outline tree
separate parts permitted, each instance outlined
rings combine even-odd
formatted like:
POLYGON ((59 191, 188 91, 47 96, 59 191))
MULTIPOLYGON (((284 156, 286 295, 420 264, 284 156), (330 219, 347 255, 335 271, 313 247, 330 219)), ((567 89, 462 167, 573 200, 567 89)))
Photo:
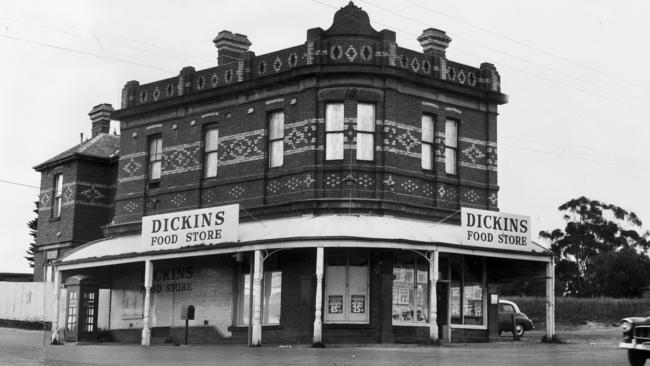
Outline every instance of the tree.
POLYGON ((37 252, 36 241, 37 233, 38 211, 38 201, 34 203, 36 207, 33 211, 37 216, 29 221, 28 220, 27 227, 30 229, 29 234, 32 238, 32 242, 29 245, 28 251, 26 249, 27 256, 24 257, 28 261, 30 268, 34 268, 35 254, 37 252))
MULTIPOLYGON (((562 294, 569 294, 581 296, 597 296, 602 295, 603 287, 596 282, 605 280, 599 271, 599 267, 606 264, 613 265, 619 261, 630 260, 632 264, 639 260, 631 255, 627 250, 631 250, 635 253, 644 252, 650 247, 650 233, 638 234, 643 224, 634 212, 629 212, 617 206, 590 199, 583 196, 569 201, 557 208, 563 212, 563 217, 566 222, 564 230, 556 229, 551 232, 541 231, 539 235, 551 242, 551 249, 559 259, 556 268, 556 276, 559 283, 555 288, 562 294), (607 260, 606 256, 626 250, 626 255, 615 256, 607 260)), ((634 291, 623 292, 637 294, 634 291)))
POLYGON ((617 297, 641 297, 645 287, 650 283, 650 258, 629 247, 616 252, 601 254, 594 258, 594 270, 593 277, 594 287, 594 292, 602 296, 617 297))

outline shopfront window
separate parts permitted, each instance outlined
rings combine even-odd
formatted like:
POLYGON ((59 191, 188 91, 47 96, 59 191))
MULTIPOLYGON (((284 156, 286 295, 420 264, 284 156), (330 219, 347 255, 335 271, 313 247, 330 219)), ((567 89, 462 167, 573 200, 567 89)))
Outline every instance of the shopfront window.
POLYGON ((393 267, 392 311, 393 325, 406 325, 427 324, 429 320, 429 307, 428 264, 425 260, 413 257, 401 260, 395 263, 393 267))
POLYGON ((462 257, 454 257, 451 262, 451 297, 450 302, 451 324, 474 326, 482 326, 486 325, 485 312, 485 292, 484 271, 485 263, 483 258, 468 256, 462 257))
POLYGON ((367 250, 357 249, 331 249, 328 254, 325 278, 325 292, 324 317, 326 323, 369 323, 369 258, 367 250))
MULTIPOLYGON (((281 291, 282 275, 281 271, 266 271, 263 276, 262 287, 262 304, 261 323, 264 325, 275 325, 280 324, 281 312, 281 291)), ((247 268, 245 268, 239 277, 238 315, 237 324, 246 327, 249 323, 250 315, 251 275, 247 268)))

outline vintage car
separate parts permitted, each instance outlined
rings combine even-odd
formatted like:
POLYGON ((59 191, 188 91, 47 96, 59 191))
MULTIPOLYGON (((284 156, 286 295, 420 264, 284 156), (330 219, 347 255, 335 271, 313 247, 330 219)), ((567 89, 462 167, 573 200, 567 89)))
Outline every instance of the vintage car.
POLYGON ((647 358, 650 357, 650 317, 630 317, 622 319, 620 326, 623 333, 623 342, 619 343, 619 348, 623 348, 628 350, 628 358, 631 366, 640 366, 644 365, 647 358))
POLYGON ((512 332, 512 320, 513 314, 515 319, 515 331, 518 337, 523 336, 525 332, 534 329, 533 322, 526 315, 521 312, 516 303, 506 300, 499 300, 498 310, 499 322, 499 336, 503 332, 512 332))

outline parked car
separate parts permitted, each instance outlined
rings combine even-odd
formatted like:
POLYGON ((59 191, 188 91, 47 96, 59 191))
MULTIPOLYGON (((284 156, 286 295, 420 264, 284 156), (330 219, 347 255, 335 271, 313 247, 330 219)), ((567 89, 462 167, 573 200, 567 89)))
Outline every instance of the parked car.
POLYGON ((628 359, 631 366, 641 366, 645 364, 646 359, 650 357, 650 317, 629 317, 623 319, 620 325, 623 335, 623 341, 619 344, 619 348, 628 349, 628 359))
POLYGON ((520 310, 516 303, 506 300, 499 300, 499 336, 503 332, 512 332, 512 317, 514 314, 515 320, 515 331, 518 337, 523 336, 525 332, 534 329, 533 322, 523 313, 520 310))

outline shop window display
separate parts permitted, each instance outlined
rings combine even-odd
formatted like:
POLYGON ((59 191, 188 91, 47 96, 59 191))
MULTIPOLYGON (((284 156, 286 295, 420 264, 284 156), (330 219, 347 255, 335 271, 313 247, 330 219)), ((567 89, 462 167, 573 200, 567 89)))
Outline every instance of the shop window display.
POLYGON ((485 320, 484 269, 485 263, 481 258, 468 256, 455 258, 451 262, 450 312, 452 324, 474 326, 485 326, 485 320))

